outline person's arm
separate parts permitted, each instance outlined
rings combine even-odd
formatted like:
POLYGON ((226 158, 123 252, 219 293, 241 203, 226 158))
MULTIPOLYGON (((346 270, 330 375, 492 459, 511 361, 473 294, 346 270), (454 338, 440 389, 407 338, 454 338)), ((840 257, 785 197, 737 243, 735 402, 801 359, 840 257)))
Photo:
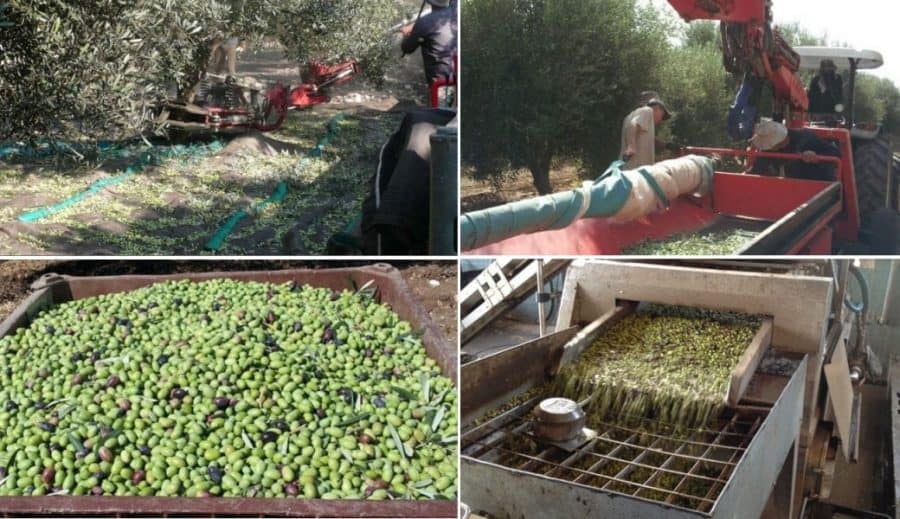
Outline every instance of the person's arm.
POLYGON ((841 75, 836 75, 833 87, 835 106, 839 105, 843 105, 843 84, 841 75))
POLYGON ((830 142, 823 140, 812 134, 804 132, 797 147, 801 155, 804 162, 812 162, 818 156, 842 157, 838 148, 830 142))
POLYGON ((401 49, 404 55, 413 53, 417 50, 424 39, 424 24, 420 17, 412 27, 401 43, 401 49))
POLYGON ((636 116, 631 117, 629 122, 626 126, 624 138, 625 142, 625 149, 623 152, 623 159, 627 160, 636 154, 637 142, 641 128, 639 124, 639 118, 636 116))

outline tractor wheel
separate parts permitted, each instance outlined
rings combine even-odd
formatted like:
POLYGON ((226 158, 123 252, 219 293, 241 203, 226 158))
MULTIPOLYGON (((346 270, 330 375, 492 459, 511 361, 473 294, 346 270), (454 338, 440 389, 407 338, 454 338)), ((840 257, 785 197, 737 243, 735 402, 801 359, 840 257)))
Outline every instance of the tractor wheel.
POLYGON ((900 170, 892 154, 889 140, 882 135, 870 141, 858 143, 854 151, 854 164, 859 211, 863 226, 869 224, 871 219, 875 212, 886 207, 886 199, 890 208, 897 208, 897 177, 900 170), (889 173, 891 177, 891 195, 887 194, 889 173))
POLYGON ((861 236, 867 247, 866 253, 876 255, 895 255, 900 253, 900 213, 888 208, 880 208, 871 214, 868 221, 861 231, 861 236))

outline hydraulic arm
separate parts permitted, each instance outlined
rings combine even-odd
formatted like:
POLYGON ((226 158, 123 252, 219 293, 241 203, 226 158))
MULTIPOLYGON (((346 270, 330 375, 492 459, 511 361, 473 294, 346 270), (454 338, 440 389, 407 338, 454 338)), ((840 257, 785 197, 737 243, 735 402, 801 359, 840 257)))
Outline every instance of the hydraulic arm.
POLYGON ((728 130, 733 139, 746 139, 752 136, 753 127, 757 117, 757 106, 763 86, 767 84, 771 85, 775 102, 774 111, 777 118, 783 118, 789 127, 801 127, 805 125, 809 99, 797 73, 801 58, 772 26, 771 0, 667 0, 685 21, 699 20, 720 20, 724 67, 731 73, 743 76, 743 83, 728 116, 728 130))

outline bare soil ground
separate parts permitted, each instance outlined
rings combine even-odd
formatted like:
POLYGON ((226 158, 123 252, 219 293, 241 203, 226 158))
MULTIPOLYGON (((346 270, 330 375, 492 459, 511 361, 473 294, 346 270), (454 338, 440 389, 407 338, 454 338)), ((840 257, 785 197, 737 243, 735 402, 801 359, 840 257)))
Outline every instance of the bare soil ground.
MULTIPOLYGON (((260 261, 139 261, 93 260, 58 261, 43 261, 23 260, 0 262, 0 321, 6 318, 30 293, 30 285, 44 274, 52 273, 88 276, 110 276, 126 274, 161 274, 177 272, 186 272, 277 269, 305 267, 312 268, 323 268, 345 266, 358 266, 372 262, 351 261, 330 262, 260 261)), ((446 339, 452 344, 457 343, 457 265, 455 261, 436 262, 397 262, 391 263, 398 269, 420 303, 443 332, 446 339)))
MULTIPOLYGON (((329 236, 346 228, 358 215, 383 142, 398 126, 404 111, 427 102, 420 55, 401 57, 398 45, 396 59, 385 75, 384 84, 376 89, 359 78, 331 90, 332 102, 302 111, 292 111, 279 131, 238 138, 221 150, 199 147, 182 157, 168 158, 115 185, 107 186, 94 195, 54 215, 29 223, 18 220, 22 213, 51 205, 85 191, 93 182, 114 176, 148 149, 140 144, 127 148, 128 156, 109 158, 92 163, 61 162, 59 158, 7 163, 0 161, 0 255, 183 255, 212 254, 204 246, 233 213, 243 209, 250 215, 239 222, 217 253, 235 255, 322 254, 329 236), (320 157, 299 163, 326 133, 326 123, 337 114, 345 115, 339 130, 320 157), (253 208, 272 194, 280 181, 288 184, 287 198, 259 210, 253 208)), ((285 59, 280 48, 262 48, 244 53, 238 61, 238 75, 249 75, 265 83, 299 84, 300 76, 297 65, 285 59)))
MULTIPOLYGON (((532 177, 529 171, 523 169, 518 171, 503 182, 500 191, 496 191, 490 183, 476 180, 464 172, 461 178, 460 188, 461 204, 461 212, 465 213, 537 196, 538 194, 533 185, 532 177)), ((569 165, 560 165, 552 170, 550 174, 551 184, 555 192, 579 186, 582 181, 576 167, 569 165)))

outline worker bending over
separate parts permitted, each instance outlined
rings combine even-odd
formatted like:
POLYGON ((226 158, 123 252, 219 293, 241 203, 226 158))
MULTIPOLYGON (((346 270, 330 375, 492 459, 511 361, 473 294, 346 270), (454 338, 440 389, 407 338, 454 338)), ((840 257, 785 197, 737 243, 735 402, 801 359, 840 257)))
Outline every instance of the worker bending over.
POLYGON ((750 140, 751 144, 761 151, 801 155, 801 161, 764 158, 758 158, 753 168, 754 173, 813 180, 834 180, 835 169, 832 163, 812 163, 819 156, 841 157, 840 151, 834 144, 819 138, 811 131, 804 129, 787 129, 783 124, 769 120, 764 120, 757 124, 754 136, 750 140))
POLYGON ((656 149, 657 145, 656 132, 656 126, 671 118, 671 114, 663 101, 653 92, 644 92, 642 96, 642 105, 630 113, 624 120, 622 129, 621 158, 626 163, 624 169, 635 169, 642 166, 651 165, 656 162, 656 149))
POLYGON ((400 30, 404 37, 400 47, 404 55, 413 53, 421 47, 427 85, 430 86, 435 80, 454 76, 454 57, 457 51, 457 39, 458 27, 455 4, 449 0, 426 0, 432 7, 431 12, 419 18, 415 23, 404 26, 400 30))

